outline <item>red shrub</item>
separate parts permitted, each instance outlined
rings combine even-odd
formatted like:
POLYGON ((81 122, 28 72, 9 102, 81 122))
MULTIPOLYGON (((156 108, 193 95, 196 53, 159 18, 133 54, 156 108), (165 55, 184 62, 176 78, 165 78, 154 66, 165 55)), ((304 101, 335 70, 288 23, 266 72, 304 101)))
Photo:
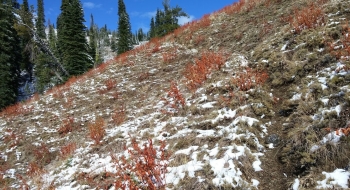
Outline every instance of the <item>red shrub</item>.
POLYGON ((185 104, 185 100, 182 94, 178 88, 177 86, 178 86, 176 82, 172 81, 170 87, 169 91, 168 89, 167 97, 170 99, 164 98, 162 99, 166 102, 165 105, 165 109, 162 111, 165 113, 171 113, 178 112, 180 108, 184 108, 185 104), (169 112, 169 108, 173 110, 169 112))
POLYGON ((165 63, 169 63, 174 60, 176 59, 177 53, 177 48, 174 48, 166 52, 163 52, 162 54, 163 62, 165 63))
POLYGON ((113 60, 110 60, 110 61, 103 63, 99 65, 95 68, 95 72, 97 73, 101 73, 105 71, 108 65, 112 63, 113 60))
POLYGON ((341 39, 341 43, 342 49, 340 51, 342 52, 340 53, 343 58, 349 59, 350 53, 350 30, 348 22, 346 25, 343 25, 343 34, 341 39))
POLYGON ((76 149, 76 143, 72 142, 74 143, 70 143, 60 148, 60 151, 61 157, 66 158, 70 156, 76 149))
POLYGON ((44 169, 35 162, 31 162, 28 164, 27 175, 31 177, 37 176, 40 176, 45 173, 44 169))
POLYGON ((6 129, 6 131, 4 135, 4 141, 5 143, 10 145, 10 149, 11 148, 18 145, 19 144, 21 139, 22 139, 22 136, 18 135, 13 131, 9 129, 6 129))
POLYGON ((211 23, 210 14, 205 14, 198 22, 198 23, 201 29, 202 28, 207 27, 211 25, 211 23))
POLYGON ((149 72, 145 72, 141 73, 138 77, 138 81, 141 82, 149 78, 150 75, 149 72))
POLYGON ((153 43, 153 50, 152 48, 151 53, 155 53, 159 51, 160 51, 160 38, 152 38, 150 42, 152 45, 153 43))
POLYGON ((4 117, 10 118, 24 114, 30 113, 33 109, 33 107, 31 106, 27 106, 20 102, 13 105, 9 106, 5 108, 1 111, 1 115, 4 117))
POLYGON ((145 143, 142 150, 139 146, 134 138, 132 141, 132 149, 128 148, 128 152, 131 158, 127 159, 124 156, 118 159, 112 155, 113 160, 116 164, 117 173, 116 174, 117 178, 114 184, 115 189, 148 189, 152 190, 165 189, 166 181, 165 175, 167 171, 167 168, 169 156, 165 150, 166 145, 164 141, 161 141, 161 145, 158 151, 153 146, 152 140, 148 140, 148 145, 145 143))
POLYGON ((222 12, 224 12, 229 15, 236 13, 239 13, 244 7, 246 2, 244 1, 246 0, 239 0, 239 1, 234 3, 234 4, 227 6, 220 10, 219 13, 222 12))
POLYGON ((252 88, 263 84, 268 79, 268 75, 266 71, 262 71, 254 70, 248 67, 246 67, 245 70, 242 71, 236 74, 236 78, 235 76, 232 80, 232 83, 240 89, 238 90, 245 91, 252 89, 252 88))
POLYGON ((101 89, 99 91, 100 94, 104 94, 116 87, 116 81, 113 79, 109 79, 104 82, 105 86, 101 89))
POLYGON ((74 123, 74 118, 72 117, 67 117, 67 119, 63 120, 63 124, 61 126, 58 130, 58 132, 60 135, 64 135, 68 133, 73 131, 74 123))
POLYGON ((224 54, 218 53, 206 52, 201 55, 201 58, 197 59, 196 59, 194 64, 188 64, 185 69, 184 74, 188 81, 187 83, 187 87, 191 90, 195 90, 196 89, 205 81, 212 70, 216 70, 221 68, 224 63, 225 63, 226 59, 223 55, 224 54))
POLYGON ((81 76, 79 77, 73 76, 71 77, 70 77, 66 83, 64 83, 62 87, 65 89, 68 89, 74 84, 81 78, 81 76))
POLYGON ((52 159, 52 155, 49 150, 46 144, 42 143, 40 144, 42 145, 35 147, 34 146, 32 151, 36 160, 36 163, 40 165, 45 165, 50 163, 52 159))
POLYGON ((112 116, 112 119, 116 125, 120 125, 121 124, 125 121, 126 117, 126 110, 125 106, 122 106, 120 109, 115 111, 112 116))
POLYGON ((320 6, 319 4, 311 3, 306 7, 300 10, 299 11, 296 7, 294 10, 294 14, 289 17, 289 23, 295 31, 295 33, 299 33, 304 30, 307 29, 315 28, 319 26, 322 26, 325 22, 325 14, 323 10, 320 6))
POLYGON ((200 35, 196 37, 194 43, 195 41, 195 45, 199 45, 201 43, 205 40, 205 36, 204 35, 200 35))
POLYGON ((105 134, 105 123, 104 119, 100 117, 99 119, 98 117, 94 123, 89 123, 88 127, 89 129, 89 135, 92 140, 94 140, 96 145, 100 144, 100 142, 103 138, 105 134))

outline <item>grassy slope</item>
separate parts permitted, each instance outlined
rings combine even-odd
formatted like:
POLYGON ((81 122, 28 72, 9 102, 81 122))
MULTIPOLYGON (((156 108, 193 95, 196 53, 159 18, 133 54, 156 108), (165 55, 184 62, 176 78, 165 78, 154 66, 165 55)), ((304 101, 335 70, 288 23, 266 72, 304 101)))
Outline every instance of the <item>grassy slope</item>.
POLYGON ((345 126, 349 117, 348 108, 349 94, 348 90, 349 74, 341 69, 336 73, 338 61, 328 44, 343 38, 344 30, 342 26, 350 17, 348 8, 349 1, 329 2, 319 0, 318 4, 325 13, 324 25, 311 29, 307 29, 297 34, 292 31, 290 15, 295 15, 295 8, 301 9, 309 5, 308 1, 265 0, 227 7, 221 11, 185 26, 165 38, 154 40, 136 50, 122 55, 79 78, 73 79, 66 84, 16 107, 15 111, 3 112, 0 121, 0 151, 0 173, 7 170, 6 178, 0 180, 0 184, 4 187, 28 183, 31 188, 66 187, 74 188, 94 187, 111 184, 113 179, 104 177, 106 168, 113 173, 114 167, 110 162, 105 163, 111 153, 117 156, 124 155, 123 146, 128 145, 133 136, 141 144, 150 138, 154 140, 166 140, 169 151, 173 152, 169 165, 169 174, 176 175, 173 169, 196 160, 199 167, 195 173, 195 177, 191 177, 190 171, 177 173, 180 177, 175 177, 167 181, 169 188, 180 189, 199 189, 240 187, 244 189, 249 187, 254 188, 254 180, 259 181, 258 189, 284 189, 299 175, 303 188, 315 188, 317 180, 322 180, 322 172, 346 167, 348 162, 348 137, 343 136, 337 145, 331 142, 319 143, 328 133, 327 126, 334 130, 345 126), (225 57, 227 63, 219 70, 213 70, 206 81, 195 91, 187 89, 188 80, 184 76, 187 64, 195 62, 204 52, 215 52, 225 57), (267 82, 248 91, 242 91, 232 81, 233 77, 238 76, 244 65, 257 69, 268 71, 269 77, 267 82), (187 104, 174 113, 168 114, 163 110, 170 109, 166 101, 171 81, 175 81, 187 104), (98 146, 89 137, 89 126, 98 118, 104 118, 106 134, 98 146), (270 134, 277 134, 281 140, 277 147, 269 149, 264 139, 270 134), (61 156, 60 149, 69 143, 75 143, 77 150, 66 158, 61 156), (67 134, 59 134, 61 127, 73 117, 72 131, 67 134), (28 170, 29 163, 36 163, 41 170, 28 170), (219 175, 215 162, 225 161, 219 175), (252 165, 260 160, 262 171, 257 171, 252 165), (224 183, 225 176, 237 176, 234 181, 224 183), (321 147, 314 151, 310 151, 315 144, 321 147), (164 60, 164 56, 173 56, 172 60, 164 60), (15 175, 10 174, 9 169, 15 169, 15 175), (300 98, 292 99, 294 95, 300 95, 300 98))

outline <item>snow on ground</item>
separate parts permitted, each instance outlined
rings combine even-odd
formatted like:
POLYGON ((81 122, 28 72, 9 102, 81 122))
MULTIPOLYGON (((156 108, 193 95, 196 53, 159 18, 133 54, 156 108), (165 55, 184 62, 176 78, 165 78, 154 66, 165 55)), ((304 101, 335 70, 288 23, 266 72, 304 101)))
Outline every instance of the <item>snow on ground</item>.
MULTIPOLYGON (((196 105, 199 109, 212 111, 215 116, 210 119, 202 119, 198 118, 196 122, 189 122, 186 117, 171 116, 167 121, 162 121, 158 119, 161 114, 160 112, 153 112, 149 114, 136 116, 136 113, 120 126, 106 129, 108 139, 122 136, 126 141, 126 145, 131 144, 130 134, 136 135, 139 140, 139 144, 143 144, 145 141, 138 138, 146 134, 152 134, 155 140, 168 140, 181 138, 185 138, 191 134, 195 134, 196 138, 217 137, 233 140, 252 139, 257 149, 253 150, 243 143, 226 146, 219 146, 217 143, 213 148, 209 149, 207 144, 200 146, 190 146, 174 152, 174 155, 187 155, 189 159, 181 165, 169 167, 166 177, 166 183, 176 185, 186 176, 202 181, 207 180, 197 176, 196 178, 196 172, 203 170, 208 165, 214 176, 212 183, 218 186, 228 183, 235 187, 241 184, 248 184, 252 187, 259 187, 259 179, 252 179, 247 181, 242 177, 241 164, 248 164, 241 162, 249 156, 253 158, 251 166, 255 172, 262 171, 260 157, 264 156, 265 147, 258 139, 258 135, 262 138, 267 135, 267 127, 272 124, 261 124, 260 118, 253 118, 237 114, 244 111, 250 107, 247 105, 243 105, 233 110, 228 108, 222 108, 218 110, 212 110, 218 101, 210 101, 207 95, 203 94, 201 89, 196 92, 200 94, 196 99, 186 98, 186 105, 196 105), (185 127, 191 125, 200 125, 205 123, 218 124, 215 129, 200 129, 185 127), (177 133, 164 135, 168 125, 172 126, 177 133), (140 129, 144 123, 150 123, 151 121, 155 124, 150 128, 140 129), (257 134, 250 132, 250 128, 257 127, 261 129, 261 133, 257 134), (198 155, 204 152, 204 157, 198 161, 198 155), (224 125, 220 124, 224 120, 232 120, 224 125)), ((98 174, 104 171, 115 172, 115 166, 112 162, 110 155, 89 153, 93 146, 93 142, 86 141, 85 145, 76 150, 74 154, 66 161, 43 176, 44 182, 44 187, 48 187, 53 180, 61 185, 57 189, 80 189, 87 188, 87 185, 80 185, 71 179, 79 172, 94 173, 98 174)), ((317 182, 319 188, 328 188, 332 185, 337 184, 341 186, 347 185, 346 181, 349 176, 349 172, 339 169, 331 173, 323 172, 325 179, 317 182)), ((93 92, 97 90, 91 87, 97 83, 96 79, 92 78, 84 82, 91 85, 85 86, 78 82, 70 87, 71 92, 66 92, 66 94, 74 92, 79 98, 89 102, 91 99, 78 91, 88 91, 93 92)), ((31 119, 38 120, 43 117, 42 110, 46 104, 57 103, 57 100, 50 94, 42 98, 41 103, 37 102, 33 102, 34 108, 32 111, 42 113, 31 119)), ((331 132, 320 141, 319 145, 314 145, 310 151, 315 151, 321 145, 329 141, 337 143, 342 134, 338 134, 331 132)), ((27 135, 37 135, 44 131, 47 133, 54 133, 58 130, 42 126, 43 127, 39 132, 37 127, 29 127, 26 132, 27 135)), ((320 110, 321 118, 315 115, 314 118, 322 119, 324 114, 334 111, 339 115, 342 106, 338 105, 327 109, 320 110)), ((90 113, 75 119, 83 121, 93 120, 99 115, 104 115, 100 110, 95 113, 90 113)), ((128 85, 129 78, 124 77, 122 82, 117 85, 123 91, 127 91, 135 87, 128 85)), ((159 103, 152 106, 148 105, 137 111, 140 113, 147 109, 160 110, 164 103, 159 99, 159 103)), ((308 95, 300 93, 295 93, 291 100, 296 101, 308 95)), ((15 178, 16 169, 9 169, 5 175, 11 178, 15 178)), ((313 79, 326 85, 327 81, 324 76, 313 79)), ((55 110, 45 110, 59 117, 62 112, 55 110)), ((298 189, 300 181, 296 178, 292 189, 298 189)), ((71 114, 83 111, 85 108, 76 108, 71 114)), ((328 102, 328 97, 323 97, 322 101, 326 106, 328 102)), ((99 76, 101 79, 110 77, 110 73, 99 76)), ((220 86, 226 81, 216 81, 216 86, 220 86)), ((126 151, 115 154, 116 156, 127 155, 126 151)), ((3 160, 7 159, 6 153, 0 153, 3 160)), ((106 109, 104 114, 108 115, 113 111, 106 109)), ((1 126, 6 126, 6 121, 1 120, 1 126)), ((241 60, 245 64, 243 57, 238 57, 236 61, 241 60)), ((51 139, 50 142, 62 141, 60 139, 51 139)), ((17 151, 15 146, 14 148, 5 152, 17 151)), ((119 74, 112 69, 108 72, 119 74)), ((269 148, 274 148, 270 145, 265 145, 269 148)), ((20 151, 17 159, 21 157, 20 151)), ((39 121, 37 126, 41 126, 39 121)), ((63 105, 61 108, 65 109, 63 105)))

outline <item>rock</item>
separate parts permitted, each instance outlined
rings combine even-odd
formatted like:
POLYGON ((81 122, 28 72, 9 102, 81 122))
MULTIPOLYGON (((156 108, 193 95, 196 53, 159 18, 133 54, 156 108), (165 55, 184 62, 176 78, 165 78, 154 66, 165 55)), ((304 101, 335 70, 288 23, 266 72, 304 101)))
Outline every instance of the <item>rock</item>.
POLYGON ((280 144, 280 139, 279 135, 275 134, 270 134, 272 135, 268 135, 265 139, 265 143, 267 144, 271 144, 271 142, 274 146, 274 147, 278 146, 279 142, 280 144))

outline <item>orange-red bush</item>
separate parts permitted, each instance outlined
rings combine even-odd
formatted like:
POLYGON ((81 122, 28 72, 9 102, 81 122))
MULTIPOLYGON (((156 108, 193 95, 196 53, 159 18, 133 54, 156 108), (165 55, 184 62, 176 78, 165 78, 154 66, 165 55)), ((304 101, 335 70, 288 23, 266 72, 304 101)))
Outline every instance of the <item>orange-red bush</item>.
POLYGON ((18 135, 13 131, 9 129, 6 129, 6 131, 4 135, 4 141, 5 143, 10 145, 11 148, 18 145, 19 144, 21 139, 22 139, 22 136, 20 135, 18 135))
POLYGON ((38 176, 42 175, 44 172, 43 168, 36 163, 35 162, 31 162, 28 164, 27 175, 31 177, 38 176))
POLYGON ((100 143, 103 138, 105 134, 105 122, 103 118, 99 117, 100 118, 97 118, 95 122, 91 123, 90 122, 88 126, 89 130, 89 135, 92 140, 94 140, 96 145, 100 144, 100 143))
POLYGON ((234 78, 232 78, 232 83, 240 89, 238 90, 245 91, 246 91, 253 88, 254 87, 261 85, 268 79, 268 74, 266 71, 262 71, 254 70, 248 67, 247 67, 242 71, 238 72, 234 78))
POLYGON ((323 10, 320 6, 320 5, 313 2, 306 7, 300 10, 299 11, 296 7, 294 10, 294 14, 290 16, 289 17, 289 23, 292 27, 294 29, 295 33, 299 33, 304 30, 307 29, 316 28, 316 27, 324 25, 325 21, 325 14, 323 10))
POLYGON ((200 58, 196 59, 194 64, 188 64, 185 69, 184 73, 185 77, 187 80, 187 86, 190 90, 194 90, 196 89, 205 81, 212 70, 217 70, 221 68, 225 62, 226 60, 225 56, 221 53, 206 52, 202 54, 200 58))
POLYGON ((162 53, 163 62, 165 63, 169 63, 175 59, 176 59, 177 53, 177 49, 175 48, 169 51, 165 52, 162 53))
POLYGON ((340 58, 349 60, 350 52, 350 30, 349 25, 347 22, 344 26, 343 24, 343 34, 340 40, 340 46, 338 47, 342 47, 335 50, 333 46, 333 51, 336 52, 337 58, 340 58))
POLYGON ((20 115, 30 113, 33 109, 33 107, 31 106, 27 106, 20 102, 13 105, 9 106, 5 108, 1 111, 1 115, 5 117, 10 118, 20 115))
POLYGON ((67 117, 67 119, 63 120, 63 124, 61 126, 58 130, 58 132, 60 135, 64 135, 68 133, 73 131, 74 123, 74 118, 72 117, 67 117))
POLYGON ((112 119, 116 125, 120 125, 121 124, 125 121, 126 117, 126 110, 125 106, 122 106, 122 107, 114 112, 112 116, 112 119))
POLYGON ((66 145, 61 147, 60 150, 61 157, 66 158, 70 156, 76 149, 76 143, 72 142, 74 143, 69 143, 66 145))
POLYGON ((52 159, 52 154, 49 150, 49 149, 46 144, 42 143, 40 144, 42 145, 35 147, 34 146, 32 151, 33 153, 37 164, 44 165, 49 164, 53 158, 52 159))
POLYGON ((244 0, 239 0, 239 1, 234 3, 234 4, 227 6, 220 10, 219 9, 219 13, 224 12, 229 15, 236 13, 239 13, 244 7, 246 3, 246 1, 244 0))
POLYGON ((113 160, 116 164, 117 173, 116 174, 117 178, 114 184, 115 189, 148 189, 152 190, 165 189, 166 182, 165 179, 165 175, 167 171, 167 168, 169 156, 165 149, 166 143, 163 141, 161 141, 161 145, 158 150, 155 148, 153 146, 152 140, 148 140, 148 145, 146 142, 143 146, 143 148, 139 147, 135 139, 132 139, 132 148, 127 149, 130 156, 128 159, 123 156, 119 159, 112 155, 113 160))
POLYGON ((100 89, 99 92, 100 94, 104 94, 116 87, 116 81, 113 79, 109 79, 107 80, 106 80, 104 84, 105 84, 104 87, 105 88, 100 89))
POLYGON ((172 113, 180 111, 178 110, 185 107, 185 100, 182 94, 178 88, 177 86, 178 86, 176 82, 174 81, 172 81, 170 87, 170 88, 167 93, 167 98, 163 98, 163 99, 165 102, 165 109, 162 111, 165 113, 172 113), (169 111, 168 108, 172 109, 172 111, 169 111), (170 100, 166 99, 169 98, 170 100))

